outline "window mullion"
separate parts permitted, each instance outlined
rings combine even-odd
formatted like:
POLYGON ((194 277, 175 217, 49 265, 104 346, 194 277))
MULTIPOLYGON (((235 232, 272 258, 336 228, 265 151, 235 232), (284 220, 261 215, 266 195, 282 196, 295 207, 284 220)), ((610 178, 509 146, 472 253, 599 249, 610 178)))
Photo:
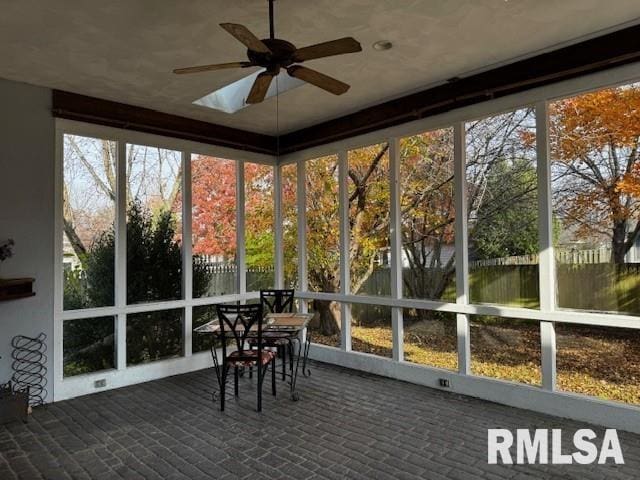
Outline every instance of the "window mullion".
POLYGON ((279 289, 284 288, 284 255, 283 236, 282 213, 282 166, 278 165, 273 167, 274 171, 274 243, 275 255, 274 276, 275 288, 279 289))
MULTIPOLYGON (((120 309, 124 309, 127 304, 127 245, 126 241, 127 231, 127 164, 126 160, 127 144, 123 141, 118 141, 117 146, 116 196, 115 255, 116 262, 115 267, 115 306, 120 309)), ((126 368, 126 347, 127 343, 126 334, 126 325, 127 321, 125 313, 118 313, 116 321, 116 368, 121 370, 126 368)))
MULTIPOLYGON (((556 304, 556 290, 555 263, 553 241, 553 224, 551 182, 548 125, 548 110, 547 103, 543 101, 536 104, 536 138, 537 160, 537 176, 539 224, 539 279, 540 307, 542 311, 554 311, 556 304)), ((542 386, 548 390, 555 390, 556 384, 556 347, 555 324, 551 322, 540 322, 542 373, 542 386)))
MULTIPOLYGON (((350 269, 349 256, 350 240, 349 217, 348 173, 348 154, 346 150, 342 150, 338 153, 339 171, 339 211, 340 229, 339 233, 340 241, 340 293, 344 295, 350 294, 350 269)), ((341 348, 347 351, 351 351, 351 323, 350 306, 342 302, 341 307, 341 348)))
MULTIPOLYGON (((399 138, 390 138, 389 142, 390 178, 390 238, 391 252, 390 259, 391 281, 391 296, 395 299, 402 299, 402 271, 403 267, 402 258, 401 215, 400 156, 399 138)), ((404 361, 403 311, 401 308, 392 308, 392 325, 393 359, 397 361, 404 361)))
POLYGON ((236 226, 237 224, 236 232, 237 254, 236 262, 237 274, 237 287, 238 293, 242 294, 246 293, 246 283, 245 230, 245 188, 244 161, 238 161, 236 175, 236 226))
MULTIPOLYGON (((297 163, 297 186, 296 190, 297 212, 297 221, 298 281, 298 287, 300 291, 306 292, 308 288, 307 261, 306 220, 306 164, 304 160, 297 163)), ((307 301, 301 301, 301 308, 303 312, 307 312, 307 301)))
MULTIPOLYGON (((468 245, 466 178, 466 154, 465 131, 464 123, 460 122, 454 125, 454 158, 455 242, 456 295, 456 303, 465 305, 469 304, 468 245)), ((457 314, 458 372, 465 375, 470 373, 470 337, 469 316, 465 314, 457 314)))
MULTIPOLYGON (((191 169, 192 165, 190 152, 182 152, 182 218, 182 266, 183 298, 188 301, 192 299, 193 270, 192 265, 192 247, 193 243, 192 236, 192 180, 191 169)), ((183 332, 183 339, 184 343, 183 347, 184 355, 189 357, 192 353, 192 306, 187 306, 184 311, 183 332)))

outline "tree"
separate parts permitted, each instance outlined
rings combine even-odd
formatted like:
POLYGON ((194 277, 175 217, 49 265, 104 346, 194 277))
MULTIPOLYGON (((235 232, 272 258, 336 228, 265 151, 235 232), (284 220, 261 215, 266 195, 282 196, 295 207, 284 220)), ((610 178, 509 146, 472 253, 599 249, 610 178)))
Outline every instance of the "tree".
POLYGON ((473 259, 485 259, 532 254, 537 254, 539 250, 538 233, 537 177, 535 167, 528 159, 516 158, 512 162, 502 161, 497 163, 487 181, 487 197, 484 207, 479 210, 477 222, 472 231, 472 251, 469 256, 473 259))
MULTIPOLYGON (((443 129, 406 138, 401 140, 401 214, 403 251, 410 273, 403 276, 405 290, 410 297, 440 299, 453 281, 455 270, 455 259, 453 253, 454 231, 453 152, 452 129, 443 129), (446 255, 442 254, 445 248, 451 251, 446 255)), ((530 216, 537 211, 534 150, 530 133, 533 126, 533 109, 524 109, 470 123, 467 127, 467 175, 470 234, 473 239, 479 224, 478 239, 486 250, 491 242, 489 229, 483 230, 487 224, 494 224, 496 230, 511 228, 525 210, 530 216)), ((374 270, 380 253, 389 247, 389 218, 388 145, 382 144, 351 151, 348 158, 349 242, 349 263, 352 292, 357 292, 374 270)), ((339 292, 339 233, 337 159, 334 155, 306 162, 308 276, 310 289, 328 292, 339 292)), ((341 322, 336 302, 314 301, 319 313, 319 327, 323 335, 336 335, 341 322)), ((500 250, 511 255, 530 250, 537 232, 537 222, 529 222, 528 229, 512 231, 516 237, 509 246, 504 241, 500 250)))
POLYGON ((114 220, 113 211, 115 203, 117 143, 109 141, 71 135, 64 135, 64 146, 63 227, 66 236, 77 257, 81 259, 86 252, 89 244, 112 225, 114 220))
POLYGON ((440 299, 454 277, 454 257, 443 255, 443 249, 453 249, 455 212, 454 201, 453 144, 452 129, 443 129, 416 135, 402 139, 400 143, 401 165, 401 203, 402 243, 403 251, 410 273, 402 276, 406 295, 412 298, 440 299))
MULTIPOLYGON (((246 264, 248 268, 255 268, 272 269, 274 265, 274 255, 275 251, 274 236, 274 186, 273 167, 254 163, 244 163, 245 191, 245 236, 246 264)), ((274 285, 272 277, 268 287, 274 285)))
POLYGON ((231 261, 235 260, 236 252, 236 173, 237 165, 235 161, 203 156, 196 156, 192 162, 192 228, 194 239, 193 254, 198 255, 215 255, 227 258, 231 261))
MULTIPOLYGON (((218 257, 220 262, 234 263, 237 254, 236 229, 237 200, 236 189, 236 177, 237 165, 236 161, 198 155, 192 162, 192 227, 194 238, 193 254, 218 257)), ((244 166, 245 194, 245 262, 249 269, 266 269, 265 274, 258 274, 254 287, 258 288, 266 282, 273 285, 274 249, 274 228, 273 166, 246 162, 244 166), (267 275, 271 278, 259 278, 267 275)))
MULTIPOLYGON (((388 144, 381 144, 349 151, 348 163, 349 256, 346 260, 349 266, 351 292, 357 293, 373 271, 381 249, 388 248, 389 232, 388 144)), ((336 157, 324 157, 307 163, 307 211, 308 277, 310 289, 328 292, 337 292, 340 288, 338 198, 337 177, 338 167, 336 157)), ((338 305, 334 302, 320 300, 313 302, 318 311, 318 326, 323 335, 335 335, 340 329, 340 317, 338 305)))
MULTIPOLYGON (((176 235, 176 217, 171 211, 161 210, 154 214, 139 202, 129 204, 127 215, 127 304, 177 299, 182 297, 182 260, 181 245, 176 235)), ((84 270, 68 272, 72 280, 65 282, 65 308, 86 308, 93 305, 113 305, 114 285, 113 267, 115 247, 115 236, 112 229, 103 233, 87 250, 83 264, 84 270), (80 273, 87 279, 83 282, 73 281, 80 273)), ((169 310, 135 315, 129 318, 127 324, 127 362, 134 363, 157 359, 174 353, 181 348, 182 328, 176 312, 169 310)), ((95 320, 90 322, 80 321, 65 325, 65 344, 69 345, 65 358, 65 372, 70 373, 81 373, 83 368, 90 371, 102 368, 113 353, 104 353, 110 344, 107 340, 113 340, 113 323, 95 320), (74 351, 74 344, 79 348, 74 351)), ((193 288, 194 298, 205 293, 210 281, 210 274, 203 265, 195 264, 193 272, 193 288)))
POLYGON ((283 238, 284 260, 284 272, 285 286, 293 288, 298 288, 298 230, 297 182, 297 164, 283 165, 281 169, 282 199, 282 218, 283 238))
POLYGON ((624 263, 625 256, 640 234, 640 223, 638 219, 640 204, 636 192, 640 159, 640 83, 597 91, 556 102, 550 105, 550 135, 553 159, 554 204, 565 227, 575 232, 579 238, 586 238, 610 242, 613 253, 612 260, 616 264, 624 263))
MULTIPOLYGON (((66 237, 80 261, 91 243, 103 233, 113 227, 116 196, 117 142, 73 135, 64 135, 64 148, 63 226, 66 237)), ((126 159, 127 183, 126 198, 130 201, 137 199, 143 200, 151 210, 173 209, 179 196, 182 176, 181 164, 177 152, 155 147, 149 147, 129 144, 126 150, 126 159)))

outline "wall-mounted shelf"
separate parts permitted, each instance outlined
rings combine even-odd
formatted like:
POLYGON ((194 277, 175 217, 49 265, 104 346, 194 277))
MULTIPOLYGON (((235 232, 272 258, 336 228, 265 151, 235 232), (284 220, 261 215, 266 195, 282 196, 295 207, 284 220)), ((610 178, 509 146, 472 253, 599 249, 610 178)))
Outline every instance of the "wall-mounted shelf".
POLYGON ((35 292, 33 292, 33 283, 35 279, 31 278, 18 278, 16 279, 0 279, 0 301, 6 301, 35 296, 35 292))

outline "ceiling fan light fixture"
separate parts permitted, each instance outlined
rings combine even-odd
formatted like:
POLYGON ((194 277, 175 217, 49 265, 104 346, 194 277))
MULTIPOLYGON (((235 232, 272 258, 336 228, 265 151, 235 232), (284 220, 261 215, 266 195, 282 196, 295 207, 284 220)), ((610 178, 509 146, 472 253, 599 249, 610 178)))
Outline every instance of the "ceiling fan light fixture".
POLYGON ((391 49, 393 46, 392 42, 388 40, 380 40, 373 43, 372 47, 377 51, 383 51, 391 49))

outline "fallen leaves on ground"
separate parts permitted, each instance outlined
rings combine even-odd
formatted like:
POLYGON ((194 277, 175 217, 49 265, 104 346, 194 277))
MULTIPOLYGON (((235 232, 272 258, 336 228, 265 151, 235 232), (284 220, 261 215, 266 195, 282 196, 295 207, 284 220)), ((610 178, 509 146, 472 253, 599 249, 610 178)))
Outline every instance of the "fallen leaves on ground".
MULTIPOLYGON (((608 400, 640 405, 640 332, 629 329, 612 329, 571 325, 558 325, 557 330, 557 382, 559 390, 593 396, 608 400)), ((534 385, 541 385, 541 359, 539 325, 534 322, 513 322, 505 321, 471 322, 471 368, 473 374, 534 385)), ((457 340, 454 329, 443 320, 427 320, 405 328, 404 342, 405 360, 409 362, 457 371, 457 340)), ((352 350, 392 358, 392 334, 390 326, 379 326, 368 327, 353 325, 352 330, 352 350)), ((340 335, 322 336, 314 333, 313 342, 336 347, 340 344, 340 335)))

